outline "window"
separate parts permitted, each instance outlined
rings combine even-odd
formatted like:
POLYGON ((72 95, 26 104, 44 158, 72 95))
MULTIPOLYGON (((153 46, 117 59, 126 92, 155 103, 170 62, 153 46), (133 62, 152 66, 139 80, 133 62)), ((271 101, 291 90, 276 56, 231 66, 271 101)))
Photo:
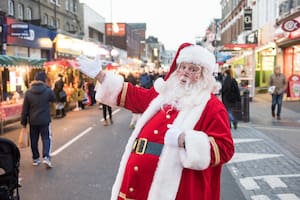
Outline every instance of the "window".
POLYGON ((11 0, 9 0, 8 3, 8 15, 13 16, 14 16, 14 2, 11 0))
POLYGON ((46 14, 44 14, 43 19, 42 25, 43 24, 47 25, 48 23, 48 15, 46 14))
POLYGON ((23 20, 24 18, 24 6, 22 4, 18 4, 18 19, 19 19, 23 20))
POLYGON ((65 3, 65 8, 68 12, 69 8, 69 0, 66 0, 65 3))
POLYGON ((60 20, 58 18, 56 21, 56 28, 59 29, 60 27, 60 20))
POLYGON ((26 9, 26 18, 27 20, 31 20, 32 18, 32 9, 28 7, 26 9))
POLYGON ((49 23, 50 26, 55 27, 55 21, 54 17, 51 17, 49 23))

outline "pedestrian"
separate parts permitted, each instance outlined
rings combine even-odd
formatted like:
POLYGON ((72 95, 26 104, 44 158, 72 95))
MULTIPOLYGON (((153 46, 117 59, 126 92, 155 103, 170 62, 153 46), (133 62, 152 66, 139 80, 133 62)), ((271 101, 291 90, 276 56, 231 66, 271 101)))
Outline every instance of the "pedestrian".
POLYGON ((103 125, 106 126, 110 124, 113 124, 112 115, 112 107, 108 105, 101 103, 102 105, 103 119, 104 117, 103 125), (108 111, 109 118, 107 121, 107 113, 108 111), (109 119, 109 123, 108 121, 109 119))
POLYGON ((275 67, 274 72, 270 77, 269 82, 269 86, 275 86, 274 92, 272 94, 271 113, 273 118, 275 118, 275 114, 276 104, 277 106, 277 110, 276 117, 277 115, 277 120, 281 120, 281 111, 283 99, 283 95, 286 90, 287 84, 286 78, 284 74, 281 73, 281 71, 280 66, 276 66, 278 67, 275 67))
POLYGON ((237 109, 237 105, 241 100, 240 91, 238 85, 236 81, 232 76, 231 78, 231 73, 229 69, 228 69, 224 71, 224 79, 223 81, 221 93, 222 101, 225 106, 228 113, 230 126, 231 128, 233 124, 234 129, 237 129, 238 121, 234 115, 233 111, 236 107, 237 109))
POLYGON ((48 169, 52 167, 50 154, 51 150, 52 141, 51 130, 51 126, 50 103, 55 101, 55 95, 52 89, 45 83, 49 80, 45 72, 38 72, 35 77, 35 80, 31 84, 29 89, 25 92, 22 110, 21 117, 21 124, 25 129, 28 123, 29 124, 30 140, 32 154, 33 164, 34 166, 38 166, 40 163, 40 155, 38 147, 39 136, 42 140, 42 150, 43 162, 48 169))
POLYGON ((113 186, 111 199, 166 200, 181 200, 185 199, 194 200, 198 199, 207 200, 220 200, 220 182, 222 165, 232 158, 234 151, 234 146, 228 121, 228 115, 223 104, 212 92, 215 82, 212 72, 216 64, 214 55, 206 49, 200 46, 185 43, 180 46, 170 67, 169 71, 164 78, 157 79, 153 87, 149 89, 134 86, 130 83, 124 82, 123 77, 102 70, 96 62, 87 58, 81 58, 71 64, 87 75, 97 79, 101 84, 97 87, 96 98, 108 104, 122 106, 134 112, 143 113, 127 143, 120 165, 117 177, 113 186))
MULTIPOLYGON (((130 129, 134 129, 136 124, 136 122, 137 122, 141 115, 141 113, 133 113, 132 111, 132 116, 129 126, 130 129)), ((138 84, 138 80, 136 78, 133 74, 132 72, 129 72, 125 79, 126 82, 130 82, 132 85, 136 85, 138 84)))
POLYGON ((56 98, 56 103, 55 107, 56 111, 55 116, 56 118, 60 117, 64 117, 66 115, 65 110, 65 104, 67 100, 67 95, 65 91, 64 90, 64 83, 63 76, 62 74, 58 74, 58 79, 55 81, 54 86, 54 90, 53 88, 56 98))

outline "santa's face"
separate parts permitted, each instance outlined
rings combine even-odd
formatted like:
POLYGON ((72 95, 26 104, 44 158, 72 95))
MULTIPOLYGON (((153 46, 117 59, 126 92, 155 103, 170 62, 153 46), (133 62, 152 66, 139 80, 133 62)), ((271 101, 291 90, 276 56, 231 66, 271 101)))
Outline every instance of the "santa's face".
POLYGON ((201 66, 192 63, 188 63, 184 62, 179 64, 177 69, 176 72, 177 75, 179 79, 180 83, 180 84, 185 86, 187 85, 196 83, 200 78, 201 76, 201 66))

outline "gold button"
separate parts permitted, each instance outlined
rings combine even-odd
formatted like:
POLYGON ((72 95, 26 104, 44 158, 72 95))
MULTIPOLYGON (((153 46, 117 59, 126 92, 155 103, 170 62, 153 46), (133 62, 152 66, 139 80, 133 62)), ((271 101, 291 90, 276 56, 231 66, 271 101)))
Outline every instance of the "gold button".
POLYGON ((158 130, 154 130, 154 134, 158 134, 158 130))
POLYGON ((138 166, 134 166, 134 171, 138 171, 139 170, 138 166))
POLYGON ((130 187, 129 190, 131 192, 135 191, 134 190, 134 188, 130 187))

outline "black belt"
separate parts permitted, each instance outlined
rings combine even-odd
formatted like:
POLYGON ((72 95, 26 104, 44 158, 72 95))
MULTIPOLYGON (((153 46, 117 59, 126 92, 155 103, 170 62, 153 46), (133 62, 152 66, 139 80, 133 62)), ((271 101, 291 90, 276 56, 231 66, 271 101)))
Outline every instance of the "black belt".
POLYGON ((160 156, 163 146, 163 144, 153 142, 149 142, 147 139, 143 138, 137 138, 134 143, 132 147, 132 152, 136 152, 134 153, 141 155, 146 154, 150 154, 158 156, 160 156))

